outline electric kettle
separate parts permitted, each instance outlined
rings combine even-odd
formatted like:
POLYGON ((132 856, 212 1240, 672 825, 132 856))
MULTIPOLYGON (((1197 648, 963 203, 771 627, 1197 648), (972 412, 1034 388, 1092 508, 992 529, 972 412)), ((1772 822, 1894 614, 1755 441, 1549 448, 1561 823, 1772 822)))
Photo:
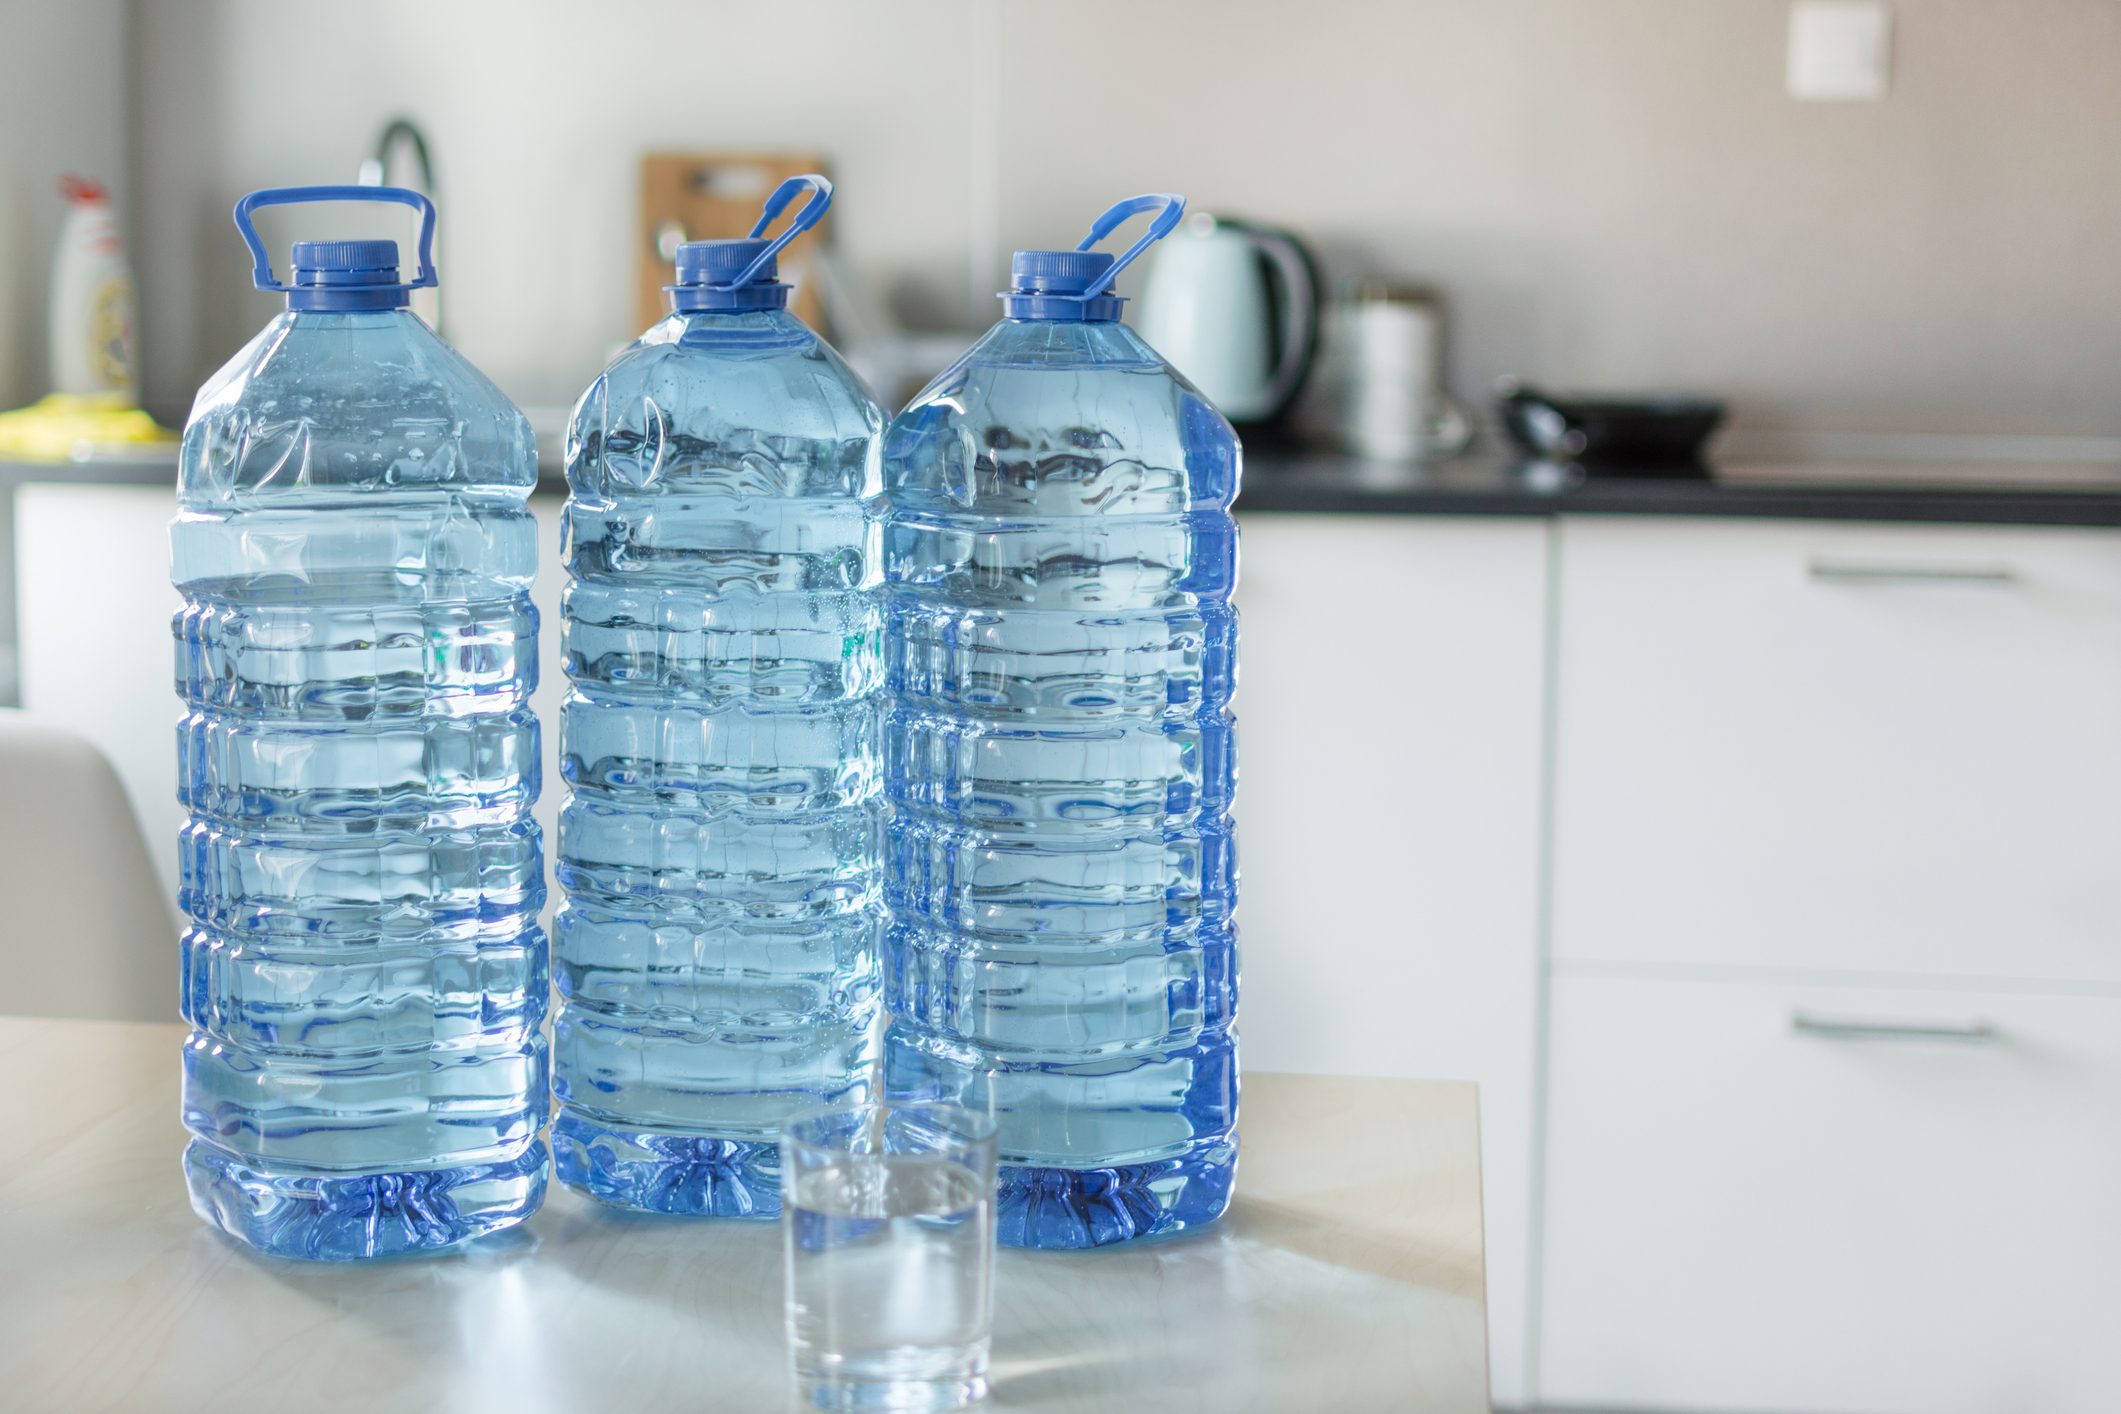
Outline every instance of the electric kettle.
POLYGON ((1317 349, 1319 296, 1315 264, 1306 248, 1289 232, 1210 215, 1195 215, 1163 242, 1148 275, 1135 321, 1136 331, 1233 422, 1258 424, 1273 419, 1290 405, 1309 372, 1317 349))

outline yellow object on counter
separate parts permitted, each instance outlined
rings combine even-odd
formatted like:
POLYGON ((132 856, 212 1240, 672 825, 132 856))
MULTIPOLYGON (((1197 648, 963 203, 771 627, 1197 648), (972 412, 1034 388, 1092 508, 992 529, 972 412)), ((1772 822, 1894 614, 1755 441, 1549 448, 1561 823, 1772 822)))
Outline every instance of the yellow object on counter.
POLYGON ((29 407, 0 414, 0 460, 48 463, 64 463, 176 443, 178 434, 156 423, 147 413, 132 404, 124 395, 89 396, 52 393, 29 407))

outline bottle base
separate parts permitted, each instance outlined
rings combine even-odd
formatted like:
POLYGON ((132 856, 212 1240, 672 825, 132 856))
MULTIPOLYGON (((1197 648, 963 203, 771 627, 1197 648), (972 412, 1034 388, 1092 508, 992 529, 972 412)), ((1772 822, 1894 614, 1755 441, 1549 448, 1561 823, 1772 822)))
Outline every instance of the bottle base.
POLYGON ((548 1167, 545 1146, 533 1139, 516 1157, 496 1162, 402 1173, 343 1175, 267 1171, 203 1140, 194 1139, 185 1150, 184 1169, 193 1207, 202 1218, 255 1250, 278 1257, 333 1262, 442 1251, 523 1221, 539 1208, 547 1185, 548 1167))
POLYGON ((1048 1250, 1078 1250, 1179 1232, 1213 1222, 1229 1208, 1237 1164, 1236 1139, 1227 1137, 1198 1142, 1183 1155, 1157 1162, 1092 1169, 1002 1165, 999 1172, 997 1236, 1003 1246, 1048 1250))
POLYGON ((563 1106, 551 1130, 555 1173, 562 1183, 598 1201, 631 1210, 681 1216, 772 1219, 780 1216, 780 1155, 777 1141, 730 1140, 659 1132, 591 1120, 563 1106))

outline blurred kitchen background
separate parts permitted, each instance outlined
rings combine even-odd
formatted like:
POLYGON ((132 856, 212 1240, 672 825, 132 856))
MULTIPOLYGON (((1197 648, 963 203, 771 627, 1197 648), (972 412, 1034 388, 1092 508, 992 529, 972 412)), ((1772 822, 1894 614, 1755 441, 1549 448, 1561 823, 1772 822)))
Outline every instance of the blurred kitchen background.
POLYGON ((1297 229, 1343 274, 1415 278, 1448 296, 1450 385, 1473 397, 1507 373, 1563 385, 1703 388, 1732 401, 1729 437, 1743 448, 1865 450, 1879 433, 2087 439, 2121 462, 2121 266, 2120 9, 2106 0, 1905 0, 1894 7, 1889 97, 1878 103, 1797 102, 1786 89, 1787 0, 1331 0, 1198 3, 789 0, 771 5, 627 2, 601 14, 556 1, 363 5, 361 23, 318 3, 11 3, 0 93, 8 217, 0 231, 0 388, 12 406, 37 392, 43 283, 59 207, 45 197, 55 168, 97 174, 114 186, 136 262, 146 405, 170 419, 273 305, 250 290, 226 212, 251 187, 351 178, 388 119, 407 114, 426 132, 442 189, 451 338, 523 405, 570 403, 614 343, 630 337, 640 154, 664 149, 825 153, 844 194, 829 229, 848 266, 914 328, 985 327, 1012 247, 1068 241, 1115 194, 1182 189, 1194 206, 1297 229))
MULTIPOLYGON (((412 123, 431 163, 445 335, 531 414, 550 459, 567 406, 643 321, 662 209, 750 160, 821 159, 840 188, 806 292, 892 402, 995 319, 1011 248, 1069 245, 1110 201, 1148 190, 1301 238, 1316 267, 1326 349, 1295 412, 1247 430, 1242 728, 1244 1059, 1259 1069, 1471 1077, 1482 1083, 1493 1396, 1504 1407, 1901 1414, 2111 1409, 2121 1215, 2121 424, 2121 4, 2113 0, 1393 0, 844 0, 314 4, 241 0, 0 0, 0 408, 46 393, 47 309, 63 172, 109 183, 137 281, 141 402, 176 428, 196 387, 269 318, 228 213, 251 188, 353 180, 395 119, 412 123), (1705 458, 1598 458, 1596 408, 1534 410, 1528 455, 1495 422, 1502 380, 1569 392, 1721 403, 1705 458), (1351 337, 1369 305, 1405 316, 1351 337)), ((114 760, 164 876, 171 876, 165 551, 169 466, 153 459, 0 470, 0 699, 69 722, 114 760), (110 627, 96 654, 59 625, 88 612, 110 627)), ((1174 282, 1167 317, 1261 313, 1175 362, 1248 352, 1263 369, 1299 316, 1254 256, 1237 283, 1174 282)), ((53 981, 48 1010, 168 1016, 160 939, 128 990, 83 999, 53 981)), ((264 224, 275 260, 320 218, 278 213, 264 224)), ((1122 283, 1131 296, 1175 269, 1177 236, 1122 283)), ((402 134, 387 164, 392 181, 423 182, 402 134)))

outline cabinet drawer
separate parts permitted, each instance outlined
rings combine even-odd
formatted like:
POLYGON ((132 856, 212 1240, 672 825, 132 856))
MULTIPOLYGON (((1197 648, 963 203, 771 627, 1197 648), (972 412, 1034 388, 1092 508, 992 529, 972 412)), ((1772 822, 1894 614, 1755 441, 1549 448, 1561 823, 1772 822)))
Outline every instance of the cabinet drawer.
POLYGON ((1577 975, 1564 970, 1554 981, 1539 1398, 1559 1404, 1823 1414, 2072 1414, 2110 1411, 2121 1382, 2121 1279, 2121 998, 1833 986, 1800 987, 1577 975))
POLYGON ((1554 956, 2008 978, 2121 981, 2121 532, 1830 524, 1569 523, 1562 530, 1555 808, 1554 956))

